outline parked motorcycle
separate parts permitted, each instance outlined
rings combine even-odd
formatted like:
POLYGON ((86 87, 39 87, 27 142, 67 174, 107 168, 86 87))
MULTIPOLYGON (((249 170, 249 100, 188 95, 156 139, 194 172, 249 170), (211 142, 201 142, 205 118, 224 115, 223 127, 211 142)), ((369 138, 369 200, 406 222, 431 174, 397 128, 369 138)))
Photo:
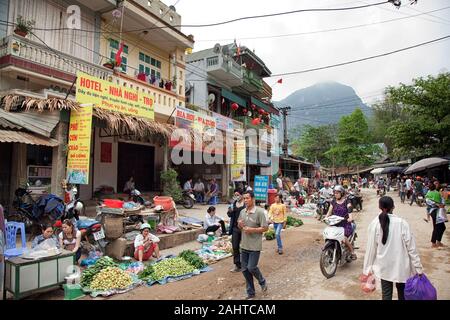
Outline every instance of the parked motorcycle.
POLYGON ((74 218, 78 221, 80 215, 84 215, 85 211, 85 207, 83 202, 79 199, 78 190, 75 185, 65 185, 63 187, 65 194, 64 200, 65 204, 64 216, 63 219, 70 219, 74 218))
POLYGON ((80 231, 82 235, 89 244, 93 245, 95 249, 101 251, 104 255, 106 251, 106 246, 108 243, 108 241, 106 241, 104 231, 101 223, 95 223, 85 228, 80 229, 80 231))
POLYGON ((142 196, 140 191, 136 189, 132 189, 129 196, 129 201, 134 201, 132 202, 138 203, 142 205, 144 205, 146 201, 145 200, 142 196))
POLYGON ((181 199, 178 203, 182 205, 187 209, 189 209, 193 207, 196 199, 195 198, 194 194, 190 191, 183 190, 181 199))
MULTIPOLYGON (((328 225, 323 232, 323 237, 325 241, 325 244, 322 250, 320 261, 320 268, 322 273, 327 279, 332 277, 335 275, 338 266, 343 266, 345 263, 353 261, 351 257, 351 253, 344 243, 345 236, 344 233, 344 228, 336 226, 346 218, 334 215, 326 218, 324 220, 328 225)), ((356 226, 353 222, 353 232, 348 241, 354 246, 355 241, 357 237, 356 230, 356 226)))

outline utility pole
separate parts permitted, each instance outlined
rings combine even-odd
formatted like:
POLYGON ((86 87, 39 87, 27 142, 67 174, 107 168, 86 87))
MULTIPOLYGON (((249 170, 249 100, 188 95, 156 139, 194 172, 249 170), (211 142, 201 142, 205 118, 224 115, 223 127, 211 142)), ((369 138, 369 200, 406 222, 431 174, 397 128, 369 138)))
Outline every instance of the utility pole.
POLYGON ((288 111, 292 109, 290 108, 292 107, 289 106, 280 108, 279 109, 283 116, 283 123, 284 139, 282 147, 283 152, 286 157, 288 156, 288 145, 287 128, 287 119, 288 111))

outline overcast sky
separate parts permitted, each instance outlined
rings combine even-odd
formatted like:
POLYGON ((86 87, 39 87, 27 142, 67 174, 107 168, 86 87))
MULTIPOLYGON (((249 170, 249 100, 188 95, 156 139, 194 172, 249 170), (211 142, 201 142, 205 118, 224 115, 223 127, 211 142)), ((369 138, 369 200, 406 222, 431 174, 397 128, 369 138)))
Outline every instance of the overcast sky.
MULTIPOLYGON (((408 0, 402 0, 403 4, 399 11, 390 4, 348 11, 299 13, 288 15, 237 22, 218 27, 198 28, 182 28, 184 34, 193 34, 196 41, 194 51, 210 48, 216 43, 226 44, 232 42, 235 37, 237 42, 254 50, 274 74, 295 71, 353 60, 403 48, 450 34, 450 8, 436 12, 430 13, 433 17, 426 15, 380 24, 345 30, 296 36, 262 39, 243 39, 246 38, 272 36, 354 26, 413 15, 450 6, 450 0, 418 0, 417 5, 411 6, 408 0)), ((388 56, 354 64, 325 70, 290 76, 283 76, 283 84, 273 85, 273 100, 277 101, 283 99, 296 90, 324 81, 336 81, 353 87, 361 98, 368 103, 379 97, 383 88, 389 85, 396 85, 400 82, 410 83, 412 78, 450 70, 450 39, 388 56)), ((325 8, 355 6, 379 2, 375 0, 352 1, 348 0, 229 0, 225 1, 211 0, 180 0, 176 6, 177 11, 182 17, 182 24, 193 24, 212 23, 245 16, 312 8, 325 8)), ((280 77, 265 79, 272 86, 280 77)), ((169 5, 174 4, 177 0, 165 1, 169 5)))

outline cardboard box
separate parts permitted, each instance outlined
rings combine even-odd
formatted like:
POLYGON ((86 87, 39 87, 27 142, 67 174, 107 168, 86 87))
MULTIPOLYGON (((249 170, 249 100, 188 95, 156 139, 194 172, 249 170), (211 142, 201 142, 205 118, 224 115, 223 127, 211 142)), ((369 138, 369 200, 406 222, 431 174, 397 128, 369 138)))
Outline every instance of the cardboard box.
POLYGON ((127 245, 127 240, 124 238, 119 238, 115 240, 110 242, 106 247, 106 255, 116 259, 121 259, 124 255, 127 245))

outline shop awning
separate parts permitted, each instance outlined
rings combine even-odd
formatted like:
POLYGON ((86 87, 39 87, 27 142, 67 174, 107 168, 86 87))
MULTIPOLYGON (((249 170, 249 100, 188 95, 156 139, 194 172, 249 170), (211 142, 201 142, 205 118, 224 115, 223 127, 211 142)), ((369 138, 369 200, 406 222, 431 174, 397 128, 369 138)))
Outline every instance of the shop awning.
POLYGON ((244 99, 230 91, 223 88, 221 90, 221 94, 224 98, 228 99, 233 102, 234 102, 241 106, 245 108, 247 107, 247 103, 246 103, 245 99, 244 99))
POLYGON ((369 172, 372 174, 376 175, 381 174, 384 169, 385 168, 376 168, 371 171, 369 172))
POLYGON ((59 112, 54 113, 46 112, 27 111, 23 112, 8 112, 0 108, 0 120, 6 121, 11 124, 24 128, 28 131, 30 131, 46 137, 50 137, 51 133, 59 122, 59 112))
POLYGON ((298 163, 302 164, 309 165, 313 166, 313 164, 308 162, 292 158, 280 157, 280 160, 289 162, 298 163))
POLYGON ((41 145, 45 146, 54 147, 59 145, 58 141, 50 138, 37 136, 38 135, 27 133, 27 132, 8 130, 0 130, 0 142, 7 143, 21 143, 35 145, 41 145))

